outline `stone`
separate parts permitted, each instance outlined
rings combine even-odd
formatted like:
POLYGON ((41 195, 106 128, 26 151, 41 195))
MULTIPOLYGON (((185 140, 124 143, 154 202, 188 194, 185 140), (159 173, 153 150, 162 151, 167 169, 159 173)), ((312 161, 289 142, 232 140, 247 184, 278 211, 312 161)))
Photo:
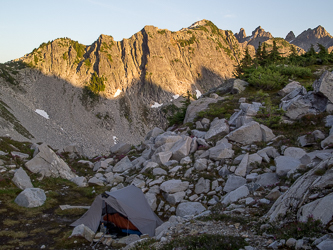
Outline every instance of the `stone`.
POLYGON ((226 136, 229 140, 234 141, 240 143, 244 145, 249 145, 255 142, 268 141, 269 141, 275 137, 271 130, 267 127, 256 122, 252 121, 233 131, 226 136))
POLYGON ((146 140, 150 140, 150 138, 154 138, 161 134, 165 132, 165 131, 157 127, 154 127, 152 130, 147 133, 144 139, 146 142, 146 140))
POLYGON ((145 194, 145 196, 149 205, 153 211, 155 211, 157 207, 157 199, 155 194, 150 192, 149 192, 145 194))
POLYGON ((306 152, 303 149, 295 147, 290 147, 286 148, 284 152, 284 156, 288 156, 296 159, 301 159, 305 154, 306 156, 306 152))
POLYGON ((180 203, 177 207, 176 212, 176 216, 184 217, 189 216, 194 216, 199 214, 206 210, 206 208, 199 202, 183 202, 185 203, 180 203))
POLYGON ((196 140, 199 146, 207 148, 211 147, 209 145, 205 140, 205 139, 200 138, 196 138, 198 139, 196 140))
POLYGON ((25 154, 20 152, 12 151, 11 154, 13 157, 17 157, 23 159, 28 159, 30 157, 29 154, 25 154))
POLYGON ((104 181, 96 177, 93 177, 89 179, 88 184, 103 186, 104 186, 104 181))
POLYGON ((258 174, 256 173, 252 173, 247 175, 246 176, 246 180, 251 182, 255 182, 257 180, 258 176, 258 174))
POLYGON ((172 179, 167 181, 166 181, 161 184, 160 187, 161 190, 167 193, 174 193, 184 191, 188 188, 189 184, 190 183, 186 181, 182 182, 181 180, 172 179))
POLYGON ((316 246, 319 250, 331 250, 332 248, 333 243, 333 239, 331 239, 329 238, 324 240, 316 246))
POLYGON ((300 89, 302 86, 299 82, 293 81, 289 83, 286 86, 278 92, 279 95, 283 97, 290 93, 291 92, 296 89, 300 89))
POLYGON ((37 188, 27 188, 23 191, 16 197, 15 202, 17 204, 20 206, 29 208, 42 206, 44 203, 46 199, 46 194, 45 196, 44 190, 37 188))
POLYGON ((224 136, 228 134, 229 132, 229 127, 228 123, 226 119, 213 119, 215 120, 211 123, 210 127, 205 136, 205 140, 207 140, 215 136, 224 136))
POLYGON ((274 187, 276 188, 272 189, 266 197, 267 199, 271 200, 275 200, 281 196, 281 192, 279 191, 279 187, 274 187))
POLYGON ((242 186, 247 182, 245 178, 239 176, 233 175, 229 175, 226 183, 223 189, 223 191, 228 193, 229 192, 234 190, 242 186))
POLYGON ((243 185, 244 186, 239 187, 236 189, 230 192, 226 195, 222 201, 222 204, 226 205, 230 205, 228 204, 238 201, 240 199, 248 196, 250 192, 247 186, 243 185))
POLYGON ((13 178, 12 180, 17 187, 23 190, 26 188, 33 188, 33 186, 31 182, 30 178, 21 166, 15 173, 13 178))
POLYGON ((191 131, 191 135, 197 138, 205 138, 205 136, 207 133, 206 131, 192 130, 191 131))
POLYGON ((81 176, 82 177, 75 177, 72 179, 70 180, 78 186, 81 187, 86 187, 88 186, 87 179, 85 177, 81 176))
POLYGON ((159 175, 167 175, 167 173, 164 169, 160 168, 154 168, 153 171, 153 175, 156 175, 154 176, 159 175))
POLYGON ((245 154, 236 170, 235 170, 234 174, 240 176, 245 177, 247 173, 247 169, 249 158, 249 154, 247 154, 249 153, 245 154))
POLYGON ((199 121, 197 121, 196 123, 196 127, 195 125, 196 129, 203 129, 203 126, 201 122, 199 121))
POLYGON ((232 144, 229 143, 227 139, 223 139, 219 141, 218 141, 216 146, 208 150, 209 154, 209 158, 216 161, 224 159, 232 158, 234 154, 234 152, 232 149, 232 144))
POLYGON ((172 152, 170 151, 166 151, 164 152, 160 152, 156 154, 152 157, 152 161, 153 160, 159 164, 165 165, 164 164, 169 161, 172 155, 172 152))
POLYGON ((331 220, 333 215, 333 193, 331 193, 320 199, 318 199, 314 201, 302 206, 298 211, 297 216, 298 220, 302 222, 307 222, 309 216, 313 216, 314 221, 315 220, 321 220, 321 221, 323 225, 327 225, 331 220))
POLYGON ((315 140, 318 141, 316 140, 321 140, 325 139, 325 135, 322 131, 318 130, 316 130, 312 132, 312 134, 315 140))
POLYGON ((279 177, 284 176, 291 170, 294 170, 298 168, 301 164, 300 160, 296 159, 292 157, 286 156, 280 156, 274 159, 276 167, 276 173, 279 177))
POLYGON ((159 148, 161 146, 165 144, 170 144, 170 148, 177 142, 182 139, 182 137, 178 135, 173 134, 175 133, 166 132, 166 133, 161 134, 156 137, 155 142, 155 148, 159 148))
POLYGON ((119 239, 118 242, 120 244, 128 245, 136 241, 140 240, 140 236, 139 236, 136 234, 130 234, 129 236, 125 236, 125 237, 119 239))
POLYGON ((233 84, 233 86, 231 92, 233 94, 238 94, 244 91, 249 84, 249 83, 243 80, 239 79, 234 79, 233 84))
POLYGON ((280 182, 279 178, 276 173, 265 173, 260 175, 259 175, 257 179, 256 184, 259 184, 261 186, 266 187, 275 185, 280 182))
POLYGON ((176 205, 178 203, 182 201, 186 194, 184 191, 179 192, 170 194, 167 194, 166 200, 172 205, 176 205))
POLYGON ((87 241, 92 242, 95 236, 95 233, 88 227, 83 224, 76 226, 73 230, 71 235, 70 238, 73 237, 84 237, 87 241))
POLYGON ((182 160, 181 158, 180 164, 188 164, 192 163, 192 159, 188 156, 186 158, 185 156, 182 160))
POLYGON ((285 111, 285 116, 289 117, 290 119, 295 120, 299 119, 303 116, 307 114, 316 114, 316 112, 313 108, 312 110, 312 104, 310 100, 305 97, 299 95, 290 101, 290 104, 286 107, 282 107, 286 112, 285 111))
POLYGON ((330 135, 321 142, 321 146, 323 149, 327 147, 328 146, 329 146, 333 145, 333 134, 331 135, 330 135))
POLYGON ((330 102, 333 102, 333 73, 329 71, 325 71, 322 75, 319 80, 316 80, 313 84, 313 88, 314 92, 326 97, 330 102))
POLYGON ((56 178, 60 177, 65 179, 70 180, 77 176, 72 171, 68 165, 60 158, 44 143, 44 144, 38 146, 39 153, 35 157, 29 161, 24 164, 31 172, 41 174, 41 180, 45 177, 52 177, 56 178))
POLYGON ((90 161, 86 160, 79 160, 78 163, 84 164, 88 166, 90 168, 94 168, 94 164, 90 161))
POLYGON ((192 140, 190 137, 186 136, 174 144, 174 146, 169 150, 172 152, 172 156, 171 159, 179 161, 188 155, 190 151, 190 148, 192 140))
POLYGON ((189 122, 193 122, 197 115, 200 111, 203 111, 209 108, 209 104, 212 103, 216 103, 220 98, 215 99, 213 98, 209 98, 205 97, 207 98, 201 98, 197 100, 191 102, 191 103, 187 108, 186 113, 183 124, 185 124, 189 122))
POLYGON ((207 193, 210 191, 210 181, 209 179, 205 179, 202 177, 201 177, 195 186, 195 192, 196 194, 207 193))
POLYGON ((194 168, 199 171, 201 171, 207 169, 207 159, 201 158, 202 159, 197 159, 194 164, 194 168))
POLYGON ((286 247, 287 245, 289 248, 293 248, 296 244, 297 240, 293 238, 289 238, 286 243, 286 247))
POLYGON ((133 168, 133 164, 132 163, 129 159, 127 155, 126 157, 125 157, 118 162, 113 168, 113 172, 117 173, 121 173, 127 170, 129 170, 133 168))
POLYGON ((131 148, 131 144, 122 142, 120 142, 116 144, 110 148, 111 153, 114 154, 119 155, 123 155, 127 154, 130 150, 131 148))

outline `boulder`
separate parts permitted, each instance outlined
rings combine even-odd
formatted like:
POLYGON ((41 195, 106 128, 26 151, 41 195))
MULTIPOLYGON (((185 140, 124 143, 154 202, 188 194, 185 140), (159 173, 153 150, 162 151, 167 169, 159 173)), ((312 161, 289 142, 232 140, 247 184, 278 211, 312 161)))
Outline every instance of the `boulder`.
POLYGON ((12 151, 11 154, 13 157, 17 157, 21 159, 28 159, 30 157, 29 154, 22 153, 20 152, 12 151))
POLYGON ((157 127, 154 127, 152 130, 147 133, 144 139, 145 140, 151 140, 149 139, 154 138, 161 134, 165 132, 165 131, 157 127))
MULTIPOLYGON (((291 213, 296 213, 301 204, 305 201, 307 196, 309 192, 309 188, 317 183, 319 178, 322 178, 326 176, 326 172, 323 176, 319 177, 316 173, 317 170, 325 168, 332 160, 333 163, 333 158, 332 156, 321 162, 316 166, 297 179, 291 187, 283 194, 276 200, 268 212, 265 216, 272 222, 278 219, 282 219, 286 214, 291 213)), ((326 185, 324 182, 322 186, 318 188, 324 189, 326 185)))
POLYGON ((160 168, 154 168, 153 171, 153 175, 157 176, 158 175, 167 175, 167 173, 164 169, 160 168))
POLYGON ((104 181, 96 177, 93 177, 89 179, 88 183, 94 185, 104 186, 104 181))
POLYGON ((238 94, 244 91, 249 84, 249 83, 243 80, 239 79, 234 79, 233 82, 233 84, 231 92, 233 94, 238 94))
POLYGON ((223 139, 219 141, 218 141, 215 147, 213 147, 208 150, 209 156, 209 158, 216 161, 229 158, 232 158, 234 154, 234 152, 232 149, 232 144, 229 143, 227 139, 223 139))
POLYGON ((15 173, 13 178, 12 180, 17 187, 23 190, 26 188, 33 188, 33 186, 31 182, 30 178, 21 166, 15 173))
POLYGON ((177 207, 176 211, 176 215, 179 216, 183 217, 190 216, 194 216, 199 214, 206 210, 206 208, 199 202, 183 202, 185 203, 180 203, 177 207))
POLYGON ((24 164, 31 172, 41 174, 41 179, 44 177, 52 177, 56 178, 60 177, 65 179, 70 180, 77 177, 72 171, 68 165, 60 158, 44 143, 38 147, 39 152, 34 158, 24 164))
POLYGON ((333 134, 330 135, 321 142, 321 146, 323 149, 327 147, 328 146, 332 146, 333 144, 333 134))
POLYGON ((80 225, 79 225, 74 228, 70 237, 84 237, 87 241, 92 242, 94 238, 95 234, 91 229, 83 224, 82 224, 80 225))
POLYGON ((206 131, 192 130, 191 131, 191 135, 195 136, 193 137, 201 138, 205 138, 205 137, 207 133, 206 131))
POLYGON ((20 206, 29 208, 42 206, 44 203, 46 199, 46 194, 45 196, 44 190, 37 188, 27 188, 23 191, 16 197, 15 202, 17 204, 20 206))
POLYGON ((205 98, 201 98, 197 100, 191 102, 191 103, 187 108, 185 118, 183 123, 185 124, 189 122, 193 122, 199 112, 208 109, 210 103, 215 103, 221 98, 216 99, 212 98, 207 98, 207 97, 205 98))
POLYGON ((180 202, 182 201, 186 194, 184 191, 179 192, 170 194, 168 194, 166 195, 166 199, 170 204, 175 205, 180 202))
POLYGON ((243 186, 247 182, 245 178, 238 176, 233 175, 229 175, 226 183, 223 189, 224 192, 230 192, 236 189, 241 186, 243 186))
POLYGON ((226 119, 214 119, 212 123, 211 124, 209 129, 205 135, 205 140, 207 140, 215 136, 224 136, 228 134, 229 132, 229 127, 228 123, 226 119))
POLYGON ((271 130, 265 126, 253 121, 252 121, 233 131, 226 136, 229 140, 237 142, 243 144, 243 145, 247 145, 251 144, 255 142, 268 141, 274 138, 275 137, 271 130))
POLYGON ((314 92, 324 96, 331 102, 333 102, 333 73, 328 71, 325 71, 322 75, 319 80, 316 80, 313 84, 313 86, 314 92))
POLYGON ((158 135, 155 139, 155 147, 157 148, 165 144, 170 144, 170 148, 177 142, 182 139, 182 137, 171 132, 165 132, 165 133, 158 135))
POLYGON ((130 150, 131 148, 131 144, 123 142, 120 142, 116 144, 110 148, 111 153, 118 155, 123 155, 127 154, 130 150))
POLYGON ((207 159, 201 158, 202 159, 197 159, 195 163, 194 164, 194 168, 199 171, 201 171, 207 169, 207 159))
POLYGON ((301 161, 292 157, 286 156, 280 156, 274 159, 276 167, 276 174, 280 177, 286 175, 290 170, 294 170, 298 168, 301 164, 301 161))
POLYGON ((171 159, 179 161, 188 155, 190 151, 192 139, 189 137, 187 136, 183 138, 175 143, 174 146, 169 150, 172 152, 172 156, 171 159))
POLYGON ((265 173, 263 174, 262 174, 257 177, 256 184, 257 184, 264 187, 273 186, 280 182, 279 178, 276 173, 265 173))
POLYGON ((246 197, 250 194, 249 190, 247 186, 243 185, 244 186, 239 187, 236 189, 227 194, 222 201, 222 204, 226 205, 230 205, 229 204, 237 201, 242 198, 246 197))
POLYGON ((240 176, 245 177, 247 173, 247 169, 249 158, 249 154, 247 154, 249 153, 245 154, 236 170, 235 171, 235 175, 236 175, 240 176))
POLYGON ((326 226, 332 219, 333 213, 333 193, 331 193, 320 199, 318 199, 305 205, 304 205, 298 210, 297 215, 298 221, 304 222, 308 222, 307 221, 310 216, 315 220, 321 220, 322 224, 326 226))
POLYGON ((128 236, 126 236, 118 240, 118 244, 123 245, 128 245, 136 241, 140 240, 140 236, 136 234, 131 234, 128 236))
POLYGON ((57 152, 62 153, 68 153, 69 157, 71 158, 80 157, 84 155, 83 152, 82 148, 77 145, 78 144, 73 143, 71 144, 70 144, 66 146, 57 152))
POLYGON ((195 186, 195 192, 196 194, 207 193, 210 191, 210 180, 208 179, 204 179, 202 176, 198 181, 196 185, 195 186))
POLYGON ((132 163, 127 156, 125 157, 118 162, 113 168, 113 172, 117 173, 121 173, 127 170, 129 170, 133 168, 133 164, 132 163))
POLYGON ((152 160, 158 163, 158 164, 162 164, 163 165, 167 162, 169 161, 172 156, 172 152, 170 151, 163 151, 165 152, 160 152, 156 154, 155 153, 152 157, 152 160))
POLYGON ((157 201, 156 194, 149 192, 145 194, 145 196, 147 200, 148 203, 153 211, 155 211, 157 207, 157 201))
POLYGON ((75 177, 72 179, 71 180, 72 182, 76 184, 80 187, 86 187, 88 186, 87 179, 85 177, 81 176, 82 177, 75 177))
POLYGON ((306 153, 303 149, 295 147, 289 147, 284 150, 284 156, 292 157, 293 158, 297 159, 301 159, 306 153))
POLYGON ((164 182, 160 185, 160 189, 165 192, 168 193, 174 193, 184 191, 188 188, 189 184, 190 183, 186 181, 182 182, 181 180, 172 179, 164 182))
POLYGON ((291 92, 296 89, 300 89, 302 86, 299 82, 293 81, 289 83, 286 86, 278 92, 279 95, 284 97, 285 96, 291 92))

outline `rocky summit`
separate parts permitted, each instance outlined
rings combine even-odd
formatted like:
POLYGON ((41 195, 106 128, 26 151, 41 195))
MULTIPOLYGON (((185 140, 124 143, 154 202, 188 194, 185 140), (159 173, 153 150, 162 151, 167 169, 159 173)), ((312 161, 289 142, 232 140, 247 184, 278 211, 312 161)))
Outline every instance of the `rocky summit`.
MULTIPOLYGON (((249 44, 244 30, 235 36, 229 31, 220 30, 211 21, 203 20, 177 32, 173 32, 148 26, 130 38, 117 43, 111 36, 101 35, 94 44, 85 46, 67 38, 59 39, 43 44, 31 53, 15 61, 0 65, 0 235, 1 249, 247 249, 331 249, 333 241, 333 169, 333 54, 322 48, 319 53, 302 51, 282 38, 275 38, 258 26, 252 37, 266 39, 267 52, 262 45, 256 52, 254 45, 249 44), (73 227, 69 226, 83 215, 88 217, 87 209, 98 206, 94 201, 97 196, 107 198, 108 192, 118 191, 133 184, 147 202, 146 209, 150 208, 161 220, 149 234, 106 234, 102 223, 97 229, 88 223, 73 227)), ((120 205, 117 211, 125 214, 120 205)))

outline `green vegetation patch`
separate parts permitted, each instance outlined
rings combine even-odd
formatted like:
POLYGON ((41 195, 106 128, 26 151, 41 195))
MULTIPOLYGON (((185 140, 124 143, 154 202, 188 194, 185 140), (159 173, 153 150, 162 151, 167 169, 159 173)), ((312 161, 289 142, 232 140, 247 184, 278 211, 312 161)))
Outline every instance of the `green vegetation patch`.
POLYGON ((179 45, 182 47, 190 46, 190 45, 195 43, 196 42, 196 38, 194 34, 192 34, 191 38, 187 40, 181 39, 176 41, 181 44, 179 45))

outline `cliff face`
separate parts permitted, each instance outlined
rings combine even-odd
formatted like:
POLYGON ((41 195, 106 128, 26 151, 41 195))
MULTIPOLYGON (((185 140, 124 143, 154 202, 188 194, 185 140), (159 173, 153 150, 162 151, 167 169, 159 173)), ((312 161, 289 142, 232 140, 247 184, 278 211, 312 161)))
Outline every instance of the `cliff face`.
POLYGON ((261 26, 258 26, 252 33, 252 35, 246 37, 245 30, 243 29, 240 30, 240 32, 235 34, 235 36, 238 40, 240 43, 247 42, 248 45, 251 45, 255 47, 255 49, 257 49, 259 45, 259 43, 262 43, 272 38, 274 38, 273 37, 270 32, 266 32, 261 26))
POLYGON ((294 39, 291 43, 300 47, 306 51, 308 51, 311 46, 311 44, 314 45, 315 50, 317 51, 319 50, 317 44, 318 42, 327 48, 333 46, 333 37, 326 31, 324 27, 320 26, 319 26, 313 29, 309 29, 304 31, 294 39))
POLYGON ((242 55, 238 42, 231 32, 218 29, 211 21, 202 20, 198 26, 194 24, 190 27, 177 32, 162 30, 152 26, 147 26, 130 38, 116 43, 111 36, 101 35, 91 46, 85 46, 71 40, 62 38, 41 46, 30 54, 20 59, 36 68, 47 75, 55 75, 69 82, 78 87, 83 87, 89 80, 93 72, 108 79, 105 83, 106 87, 103 96, 109 99, 113 98, 118 91, 133 91, 142 96, 146 104, 157 101, 162 102, 168 101, 173 94, 185 94, 188 90, 194 93, 196 89, 203 91, 220 84, 226 79, 231 77, 235 65, 242 55))
POLYGON ((160 109, 150 108, 155 103, 171 103, 175 95, 185 94, 189 91, 194 94, 205 91, 221 84, 227 79, 233 76, 234 65, 241 59, 244 49, 230 31, 219 30, 211 21, 203 20, 177 32, 163 30, 148 25, 128 39, 116 42, 111 36, 101 35, 92 45, 86 46, 67 38, 62 38, 43 44, 31 53, 8 65, 4 65, 3 69, 9 72, 13 78, 14 86, 0 77, 0 86, 1 90, 0 103, 16 120, 12 121, 0 118, 0 135, 7 134, 18 140, 30 139, 35 142, 44 141, 56 149, 74 143, 84 147, 88 156, 106 153, 115 141, 123 141, 135 144, 142 140, 143 136, 155 126, 165 128, 167 120, 164 113, 160 109), (93 75, 104 80, 105 88, 99 92, 99 97, 92 97, 85 92, 85 87, 91 80, 93 75), (35 113, 37 109, 44 110, 49 116, 48 120, 35 113), (15 124, 19 124, 29 132, 24 133, 15 129, 15 124), (17 68, 20 61, 29 64, 28 68, 17 68))

